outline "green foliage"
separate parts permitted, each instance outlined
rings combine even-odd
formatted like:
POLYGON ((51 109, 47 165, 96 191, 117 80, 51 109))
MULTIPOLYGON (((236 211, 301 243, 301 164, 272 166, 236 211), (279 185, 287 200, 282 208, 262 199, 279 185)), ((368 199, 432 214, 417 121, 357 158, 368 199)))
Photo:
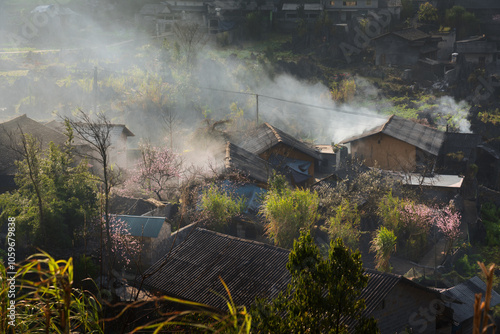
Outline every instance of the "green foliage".
POLYGON ((267 228, 267 233, 277 246, 288 248, 292 247, 294 241, 299 235, 300 229, 310 229, 319 217, 318 211, 319 201, 318 193, 303 189, 297 189, 293 190, 283 186, 281 177, 276 181, 277 187, 272 185, 270 190, 266 195, 264 202, 261 208, 261 212, 268 222, 267 228))
MULTIPOLYGON (((154 333, 163 333, 167 331, 180 332, 243 334, 250 334, 252 326, 252 317, 245 307, 236 306, 233 300, 229 289, 223 280, 220 279, 225 289, 228 297, 219 296, 225 300, 228 307, 227 313, 222 313, 215 311, 208 305, 175 298, 167 296, 164 296, 156 299, 157 302, 165 302, 178 304, 188 311, 175 311, 162 314, 163 319, 155 323, 135 328, 131 333, 139 333, 148 332, 154 330, 154 333)), ((134 307, 134 303, 126 308, 130 307, 134 307)))
POLYGON ((455 271, 466 278, 474 277, 480 269, 476 261, 481 261, 481 256, 477 254, 469 255, 465 254, 459 258, 455 261, 454 266, 455 271))
POLYGON ((500 208, 496 207, 493 203, 485 203, 481 208, 481 216, 483 224, 486 230, 486 244, 490 247, 500 247, 500 208))
POLYGON ((98 272, 98 266, 93 262, 91 257, 86 255, 81 255, 75 263, 74 266, 74 283, 79 286, 83 280, 89 278, 93 279, 97 278, 98 272))
POLYGON ((428 23, 435 22, 438 20, 438 14, 437 9, 428 2, 425 3, 420 5, 419 9, 417 14, 418 16, 419 21, 428 23))
POLYGON ((333 187, 327 186, 323 186, 318 189, 318 193, 320 198, 321 207, 325 209, 324 216, 328 218, 336 214, 336 208, 342 204, 343 199, 347 200, 352 204, 358 204, 363 203, 363 212, 360 212, 361 216, 376 213, 380 199, 392 189, 398 188, 398 182, 391 178, 383 174, 380 170, 374 169, 363 169, 362 164, 355 161, 348 167, 356 177, 339 181, 333 187))
POLYGON ((365 307, 364 300, 359 299, 360 292, 367 285, 368 277, 363 274, 360 252, 352 252, 344 246, 341 239, 331 241, 327 259, 322 257, 309 232, 302 232, 299 239, 295 241, 287 266, 292 278, 287 290, 270 303, 264 300, 258 300, 252 310, 256 329, 262 333, 343 333, 352 332, 355 328, 348 328, 345 322, 345 317, 358 320, 365 333, 378 333, 376 322, 372 319, 364 319, 361 314, 365 307))
POLYGON ((413 1, 411 0, 403 0, 401 1, 402 7, 400 15, 402 21, 406 21, 405 20, 410 18, 414 16, 413 1))
POLYGON ((331 86, 330 92, 333 100, 342 103, 352 101, 355 95, 356 91, 356 81, 352 78, 347 78, 340 81, 332 81, 331 86))
POLYGON ((20 189, 13 192, 0 195, 0 207, 3 211, 1 217, 15 216, 20 235, 27 244, 34 246, 45 245, 45 248, 68 247, 82 234, 85 221, 89 221, 94 216, 97 206, 96 184, 95 179, 89 172, 85 160, 74 167, 74 155, 71 143, 74 136, 69 128, 67 143, 61 149, 52 142, 47 150, 42 151, 39 142, 27 134, 22 141, 24 159, 17 162, 18 171, 15 178, 16 183, 20 189))
POLYGON ((223 231, 230 219, 242 212, 244 205, 244 198, 239 199, 235 198, 229 194, 220 187, 212 183, 209 188, 204 190, 201 200, 201 208, 206 218, 210 220, 213 227, 218 231, 223 231))
POLYGON ((473 13, 466 11, 464 7, 460 6, 454 6, 450 9, 447 9, 445 15, 445 20, 448 25, 453 28, 457 28, 457 39, 461 39, 479 32, 479 22, 473 13))
POLYGON ((357 249, 361 232, 359 228, 361 218, 356 204, 351 204, 348 199, 343 199, 341 204, 336 208, 334 216, 330 217, 327 224, 327 230, 331 240, 335 240, 338 238, 342 239, 345 245, 351 249, 357 249))
POLYGON ((396 244, 396 237, 393 231, 389 230, 385 227, 381 226, 376 232, 375 236, 371 242, 370 250, 376 253, 375 258, 377 263, 376 265, 376 269, 389 272, 391 269, 389 261, 391 254, 394 252, 396 244))
POLYGON ((422 204, 417 204, 413 201, 408 199, 401 199, 392 195, 392 191, 390 191, 380 200, 378 208, 378 215, 382 222, 383 226, 394 233, 398 241, 398 254, 404 255, 414 261, 418 261, 420 257, 427 249, 427 243, 431 225, 432 214, 432 210, 428 207, 422 204))
MULTIPOLYGON (((91 294, 72 288, 73 280, 73 264, 72 259, 67 260, 56 260, 46 253, 41 253, 30 256, 25 263, 17 268, 16 279, 18 290, 16 296, 16 332, 23 333, 37 333, 41 332, 54 333, 71 333, 75 331, 89 333, 105 333, 100 321, 101 313, 101 305, 91 294)), ((0 262, 1 283, 6 282, 6 270, 0 262)), ((2 300, 5 300, 4 290, 6 286, 2 286, 2 300)), ((4 307, 2 302, 2 312, 4 307)))
POLYGON ((250 38, 255 39, 259 39, 261 36, 261 14, 258 12, 251 12, 246 15, 246 19, 245 23, 248 34, 250 38))

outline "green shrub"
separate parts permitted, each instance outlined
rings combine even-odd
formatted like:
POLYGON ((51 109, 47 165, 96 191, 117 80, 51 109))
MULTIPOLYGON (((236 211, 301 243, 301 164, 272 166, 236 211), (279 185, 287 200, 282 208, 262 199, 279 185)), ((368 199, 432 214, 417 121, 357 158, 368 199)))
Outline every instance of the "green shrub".
POLYGON ((244 207, 244 199, 240 198, 239 199, 232 196, 216 185, 212 184, 209 188, 203 191, 201 203, 202 211, 207 219, 209 219, 213 228, 217 231, 222 232, 231 218, 241 213, 244 207))
POLYGON ((490 247, 496 246, 500 246, 500 209, 496 207, 493 203, 485 203, 481 209, 481 216, 484 226, 486 230, 486 245, 490 247))

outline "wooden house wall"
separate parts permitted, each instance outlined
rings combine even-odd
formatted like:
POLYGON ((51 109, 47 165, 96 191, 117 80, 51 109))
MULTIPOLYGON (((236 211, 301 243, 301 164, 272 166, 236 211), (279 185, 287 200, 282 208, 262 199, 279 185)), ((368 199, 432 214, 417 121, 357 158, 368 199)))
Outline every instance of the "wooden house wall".
POLYGON ((430 334, 436 333, 436 315, 440 310, 432 310, 436 303, 437 299, 433 294, 417 288, 405 283, 399 283, 394 288, 378 306, 376 310, 371 314, 377 321, 381 333, 402 333, 406 331, 415 333, 430 334), (411 327, 412 331, 408 331, 411 327))
POLYGON ((378 166, 380 168, 389 170, 412 171, 416 169, 416 147, 412 145, 384 134, 380 133, 372 136, 360 139, 351 143, 351 152, 352 156, 364 160, 366 165, 370 167, 378 166))

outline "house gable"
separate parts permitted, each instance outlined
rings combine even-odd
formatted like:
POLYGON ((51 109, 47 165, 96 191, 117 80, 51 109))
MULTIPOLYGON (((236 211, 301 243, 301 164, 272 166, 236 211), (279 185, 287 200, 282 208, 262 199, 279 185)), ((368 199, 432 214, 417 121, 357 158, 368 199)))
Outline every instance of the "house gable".
POLYGON ((417 150, 415 146, 390 136, 383 133, 380 133, 351 142, 351 152, 352 156, 363 160, 366 165, 372 167, 378 166, 383 169, 408 171, 416 169, 416 164, 417 150))

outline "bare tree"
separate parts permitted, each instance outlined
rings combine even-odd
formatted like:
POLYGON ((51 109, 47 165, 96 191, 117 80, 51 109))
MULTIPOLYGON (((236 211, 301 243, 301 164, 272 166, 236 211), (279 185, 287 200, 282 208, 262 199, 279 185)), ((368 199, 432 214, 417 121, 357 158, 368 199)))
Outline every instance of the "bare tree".
MULTIPOLYGON (((102 169, 102 176, 101 181, 104 192, 104 213, 106 240, 106 249, 108 258, 111 258, 112 250, 112 241, 110 229, 109 202, 110 193, 112 186, 116 183, 117 175, 112 169, 112 165, 110 161, 111 133, 113 125, 109 119, 101 112, 96 115, 95 119, 91 118, 88 114, 81 110, 79 110, 77 115, 74 119, 64 118, 71 126, 79 138, 88 144, 96 154, 88 157, 99 163, 102 169)), ((111 273, 111 268, 108 268, 108 273, 111 273)))
POLYGON ((186 57, 186 61, 189 66, 195 63, 198 52, 201 50, 206 43, 208 38, 206 29, 203 25, 198 22, 190 21, 176 21, 173 25, 173 31, 176 37, 178 45, 180 51, 184 53, 186 57))

